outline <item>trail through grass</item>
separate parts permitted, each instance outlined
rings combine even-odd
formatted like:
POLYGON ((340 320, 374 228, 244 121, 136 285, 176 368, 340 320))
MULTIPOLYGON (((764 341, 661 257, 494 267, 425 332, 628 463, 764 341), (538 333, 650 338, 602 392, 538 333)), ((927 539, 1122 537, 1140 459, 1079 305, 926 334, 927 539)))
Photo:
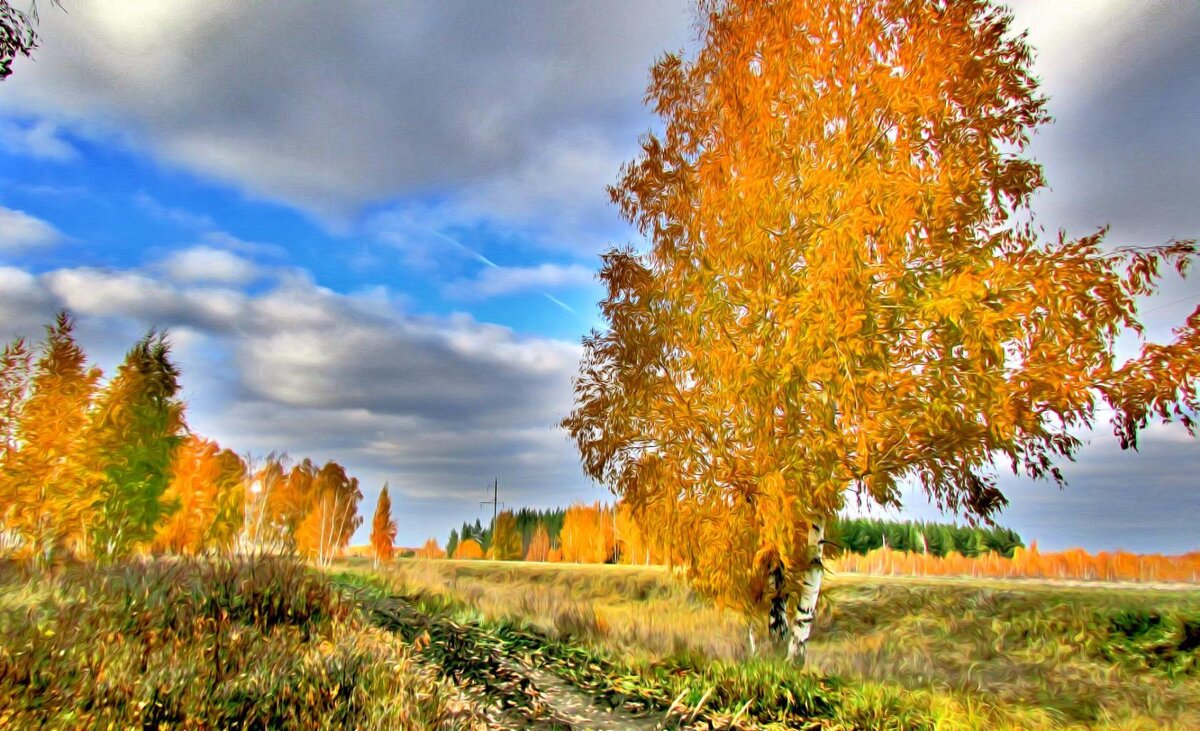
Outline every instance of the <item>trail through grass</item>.
POLYGON ((682 691, 681 705, 698 704, 706 692, 705 707, 731 716, 748 703, 741 720, 762 725, 784 720, 850 728, 1200 728, 1200 591, 1061 586, 1038 583, 958 580, 911 581, 831 576, 810 655, 816 675, 797 671, 770 658, 749 658, 745 619, 704 604, 661 570, 620 567, 570 567, 474 562, 398 561, 387 573, 389 580, 459 607, 458 614, 481 624, 502 623, 535 628, 550 639, 600 655, 639 685, 655 687, 669 700, 682 691))

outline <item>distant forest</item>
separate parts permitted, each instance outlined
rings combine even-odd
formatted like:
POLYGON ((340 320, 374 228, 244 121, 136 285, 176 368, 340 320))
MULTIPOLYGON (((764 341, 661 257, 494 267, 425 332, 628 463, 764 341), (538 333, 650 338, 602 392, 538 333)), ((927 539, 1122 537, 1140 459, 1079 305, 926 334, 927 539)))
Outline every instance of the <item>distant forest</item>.
MULTIPOLYGON (((827 531, 826 541, 838 550, 861 555, 885 546, 892 550, 944 556, 955 553, 972 558, 992 551, 1010 559, 1015 549, 1026 545, 1020 535, 1012 529, 998 526, 982 527, 919 521, 901 521, 843 517, 835 521, 827 531)), ((554 548, 561 546, 561 537, 568 509, 562 508, 540 510, 525 508, 511 513, 521 540, 521 555, 526 556, 539 526, 544 527, 554 548)), ((453 557, 460 543, 471 538, 486 552, 492 547, 492 531, 490 526, 477 519, 451 531, 445 546, 446 555, 453 557)))

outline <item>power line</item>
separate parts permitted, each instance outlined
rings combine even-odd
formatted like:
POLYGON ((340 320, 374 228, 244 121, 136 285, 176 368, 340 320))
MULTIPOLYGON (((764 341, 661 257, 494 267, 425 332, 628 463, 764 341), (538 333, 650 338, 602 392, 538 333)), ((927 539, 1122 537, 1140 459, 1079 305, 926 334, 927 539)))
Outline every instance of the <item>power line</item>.
POLYGON ((1182 298, 1153 308, 1144 312, 1138 313, 1143 316, 1144 316, 1175 305, 1200 297, 1200 293, 1196 293, 1182 298))
POLYGON ((493 500, 489 501, 480 501, 480 505, 493 504, 493 518, 491 530, 492 530, 494 536, 495 525, 497 516, 498 507, 501 504, 498 500, 498 478, 494 478, 494 491, 493 500))

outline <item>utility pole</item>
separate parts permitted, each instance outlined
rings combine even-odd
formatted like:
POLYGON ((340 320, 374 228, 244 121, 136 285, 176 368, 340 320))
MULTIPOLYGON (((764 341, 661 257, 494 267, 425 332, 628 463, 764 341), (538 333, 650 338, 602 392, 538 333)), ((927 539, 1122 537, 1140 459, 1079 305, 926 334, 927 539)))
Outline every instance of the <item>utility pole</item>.
POLYGON ((504 504, 498 501, 498 478, 494 478, 494 489, 493 500, 489 501, 480 501, 481 506, 489 504, 493 504, 493 520, 491 526, 491 540, 490 542, 494 548, 495 536, 495 528, 499 503, 500 504, 504 504))

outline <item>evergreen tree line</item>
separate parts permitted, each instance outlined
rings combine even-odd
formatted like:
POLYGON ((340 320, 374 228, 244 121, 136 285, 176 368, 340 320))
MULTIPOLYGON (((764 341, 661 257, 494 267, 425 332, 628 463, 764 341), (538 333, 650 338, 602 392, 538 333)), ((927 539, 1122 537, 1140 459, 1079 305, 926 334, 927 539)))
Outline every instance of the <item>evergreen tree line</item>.
POLYGON ((892 550, 915 553, 925 553, 942 557, 954 552, 972 558, 992 551, 1011 559, 1014 549, 1025 546, 1020 536, 1011 529, 997 526, 979 527, 916 521, 893 521, 863 518, 843 518, 836 520, 827 532, 826 540, 847 552, 862 555, 885 546, 892 550))
MULTIPOLYGON (((541 510, 528 508, 522 508, 513 513, 514 528, 521 538, 521 556, 526 555, 537 531, 539 526, 544 528, 552 544, 557 544, 567 512, 567 508, 558 508, 541 510)), ((492 546, 492 529, 490 524, 485 526, 478 518, 474 523, 464 521, 460 528, 451 530, 446 545, 446 554, 453 557, 460 540, 474 539, 486 553, 492 546)))
MULTIPOLYGON (((577 505, 569 508, 539 510, 524 508, 514 512, 504 510, 497 519, 497 533, 515 532, 520 538, 519 554, 515 545, 503 551, 505 559, 548 560, 547 556, 557 555, 560 560, 614 563, 647 563, 646 548, 639 539, 635 549, 635 529, 622 506, 618 505, 615 522, 611 507, 577 505), (540 554, 535 539, 540 528, 545 531, 549 544, 540 554), (567 541, 563 541, 564 525, 568 528, 567 541)), ((1015 548, 1025 546, 1016 531, 1001 527, 978 527, 919 521, 901 521, 843 517, 835 521, 828 531, 827 540, 842 551, 862 555, 885 546, 892 550, 944 556, 954 552, 971 558, 992 551, 1011 559, 1015 548)), ((454 557, 463 541, 470 540, 479 546, 478 556, 469 548, 463 557, 494 556, 491 526, 477 520, 450 531, 445 550, 447 556, 454 557)), ((658 556, 658 552, 650 549, 652 556, 658 556)))
POLYGON ((269 457, 261 469, 253 471, 239 455, 189 431, 180 392, 180 371, 172 360, 167 334, 152 329, 136 342, 107 382, 75 340, 73 319, 64 311, 47 327, 45 340, 34 347, 22 337, 9 342, 0 354, 0 549, 45 566, 66 556, 109 563, 140 553, 193 553, 240 548, 295 550, 323 562, 342 549, 358 524, 359 484, 334 461, 319 468, 307 459, 286 471, 283 458, 269 457))

